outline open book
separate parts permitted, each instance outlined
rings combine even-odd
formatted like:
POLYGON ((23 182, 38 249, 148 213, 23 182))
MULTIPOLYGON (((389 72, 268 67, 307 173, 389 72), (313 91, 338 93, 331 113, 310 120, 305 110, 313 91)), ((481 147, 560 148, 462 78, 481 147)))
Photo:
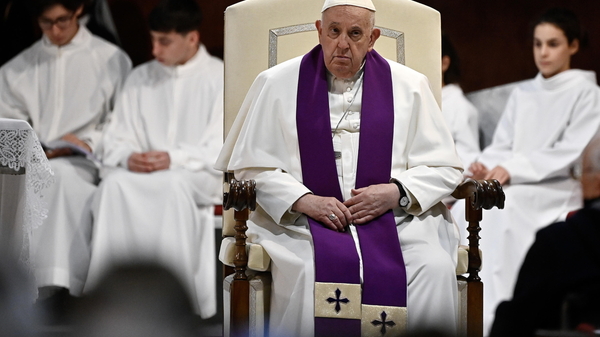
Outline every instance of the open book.
MULTIPOLYGON (((100 162, 93 153, 84 148, 69 142, 59 139, 47 143, 41 142, 42 147, 45 152, 48 153, 52 151, 59 151, 60 149, 61 154, 57 156, 73 155, 80 156, 85 156, 87 159, 99 164, 100 162)), ((49 159, 50 158, 54 157, 49 155, 49 159)))

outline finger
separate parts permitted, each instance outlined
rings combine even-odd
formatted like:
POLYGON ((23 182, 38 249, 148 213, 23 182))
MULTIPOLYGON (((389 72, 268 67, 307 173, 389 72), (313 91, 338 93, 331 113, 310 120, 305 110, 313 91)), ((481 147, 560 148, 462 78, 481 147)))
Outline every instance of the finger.
POLYGON ((350 207, 354 205, 357 205, 361 203, 365 202, 368 197, 367 193, 362 193, 364 192, 364 188, 360 193, 350 198, 343 203, 346 207, 350 207))
POLYGON ((492 171, 487 172, 487 174, 485 174, 484 179, 494 179, 494 178, 496 174, 496 170, 494 169, 490 170, 492 171))
MULTIPOLYGON (((320 221, 330 229, 335 231, 339 231, 343 230, 343 225, 342 227, 339 221, 339 218, 332 220, 329 218, 329 215, 326 215, 322 221, 320 221)), ((332 214, 334 213, 329 213, 332 214)))
POLYGON ((336 209, 331 212, 336 218, 332 221, 336 226, 338 231, 339 230, 343 230, 343 228, 347 226, 350 223, 348 223, 345 215, 341 209, 336 209))
POLYGON ((138 161, 143 159, 144 158, 143 154, 139 153, 132 153, 129 158, 131 160, 136 160, 138 161))
POLYGON ((374 218, 373 216, 367 213, 363 212, 354 215, 354 224, 359 225, 365 224, 366 223, 370 221, 374 218))
POLYGON ((168 167, 165 162, 161 162, 159 163, 155 163, 153 166, 153 170, 157 171, 160 170, 164 170, 168 169, 168 167))
POLYGON ((343 223, 344 227, 351 224, 353 220, 352 212, 351 212, 349 207, 346 204, 336 200, 337 207, 340 213, 341 214, 335 214, 339 217, 343 219, 343 223))
POLYGON ((129 162, 129 168, 134 167, 139 171, 144 171, 144 172, 150 169, 151 167, 149 164, 144 161, 137 161, 133 160, 129 162))
POLYGON ((508 176, 510 175, 504 174, 500 176, 497 179, 500 184, 503 185, 508 182, 510 177, 508 176))
POLYGON ((151 171, 151 168, 146 162, 142 161, 131 161, 129 164, 129 168, 131 171, 138 172, 146 173, 151 171))
POLYGON ((130 163, 128 168, 129 168, 130 171, 135 172, 144 172, 142 167, 138 165, 131 163, 130 163))
POLYGON ((360 199, 355 196, 356 197, 352 197, 343 202, 343 205, 348 208, 353 207, 351 206, 355 205, 360 202, 360 199))
POLYGON ((354 219, 353 215, 352 214, 348 208, 344 207, 344 209, 342 209, 342 211, 345 221, 344 227, 345 227, 353 223, 354 219))
POLYGON ((363 207, 362 202, 358 202, 360 203, 356 203, 348 207, 349 212, 353 217, 354 218, 356 213, 360 211, 363 207))
POLYGON ((356 196, 365 191, 367 187, 363 187, 363 188, 356 189, 352 189, 351 192, 352 195, 355 196, 356 196))
POLYGON ((341 231, 343 231, 345 226, 347 225, 345 216, 342 211, 338 208, 339 209, 335 209, 329 214, 331 214, 335 215, 335 219, 330 221, 336 226, 336 230, 341 231))

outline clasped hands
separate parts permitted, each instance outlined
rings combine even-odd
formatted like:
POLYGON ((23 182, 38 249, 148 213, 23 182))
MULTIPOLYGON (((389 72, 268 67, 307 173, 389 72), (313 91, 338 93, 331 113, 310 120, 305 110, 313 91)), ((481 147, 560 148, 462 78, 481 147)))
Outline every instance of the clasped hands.
POLYGON ((333 230, 343 232, 346 226, 353 224, 364 224, 381 215, 389 210, 398 206, 398 202, 400 195, 397 186, 391 182, 387 184, 379 184, 357 189, 351 189, 352 197, 343 203, 333 197, 327 197, 317 196, 313 194, 307 194, 298 199, 292 207, 292 210, 302 213, 322 223, 327 227, 333 230))
POLYGON ((501 166, 497 166, 491 170, 490 170, 483 164, 479 162, 475 162, 470 165, 469 170, 472 173, 471 178, 478 180, 481 179, 496 179, 502 186, 509 182, 511 177, 509 173, 506 169, 501 166))
POLYGON ((160 170, 164 170, 170 168, 170 157, 168 152, 160 151, 148 151, 150 152, 136 153, 132 153, 128 159, 128 169, 133 172, 144 173, 148 173, 160 170))

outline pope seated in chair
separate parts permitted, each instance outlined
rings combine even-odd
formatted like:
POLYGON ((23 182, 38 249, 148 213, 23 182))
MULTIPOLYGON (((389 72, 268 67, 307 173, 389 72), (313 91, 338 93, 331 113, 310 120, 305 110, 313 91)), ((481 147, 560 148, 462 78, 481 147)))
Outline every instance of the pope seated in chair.
POLYGON ((453 142, 425 76, 395 62, 383 58, 372 48, 381 32, 374 27, 375 8, 371 0, 326 0, 316 26, 320 43, 308 54, 280 64, 260 74, 250 89, 217 162, 217 168, 234 172, 237 179, 255 179, 257 186, 257 209, 250 218, 248 234, 250 241, 261 244, 271 257, 273 282, 269 334, 276 336, 352 336, 397 335, 405 331, 435 329, 452 335, 456 333, 457 288, 454 270, 458 235, 449 213, 440 200, 451 193, 462 180, 462 165, 456 154, 453 142))

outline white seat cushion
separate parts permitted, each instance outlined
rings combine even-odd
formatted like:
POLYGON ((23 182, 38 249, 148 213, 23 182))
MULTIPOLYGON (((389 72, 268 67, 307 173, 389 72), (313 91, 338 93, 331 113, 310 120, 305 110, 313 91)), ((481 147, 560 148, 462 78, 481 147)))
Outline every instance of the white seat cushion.
MULTIPOLYGON (((266 271, 270 269, 270 264, 271 260, 269 255, 260 244, 247 243, 246 248, 248 256, 248 269, 256 271, 266 271)), ((231 237, 225 237, 222 242, 219 255, 219 260, 224 264, 231 267, 234 267, 235 252, 235 238, 231 237)), ((458 261, 456 269, 456 275, 461 275, 467 273, 468 267, 468 246, 459 246, 458 253, 458 261)), ((480 251, 480 257, 481 255, 481 249, 480 251)))
MULTIPOLYGON (((248 269, 262 272, 270 269, 270 257, 263 247, 257 244, 248 243, 246 245, 246 251, 248 255, 248 269)), ((235 251, 235 238, 231 237, 227 237, 223 239, 220 249, 219 256, 219 260, 224 264, 231 267, 234 267, 235 251)))

